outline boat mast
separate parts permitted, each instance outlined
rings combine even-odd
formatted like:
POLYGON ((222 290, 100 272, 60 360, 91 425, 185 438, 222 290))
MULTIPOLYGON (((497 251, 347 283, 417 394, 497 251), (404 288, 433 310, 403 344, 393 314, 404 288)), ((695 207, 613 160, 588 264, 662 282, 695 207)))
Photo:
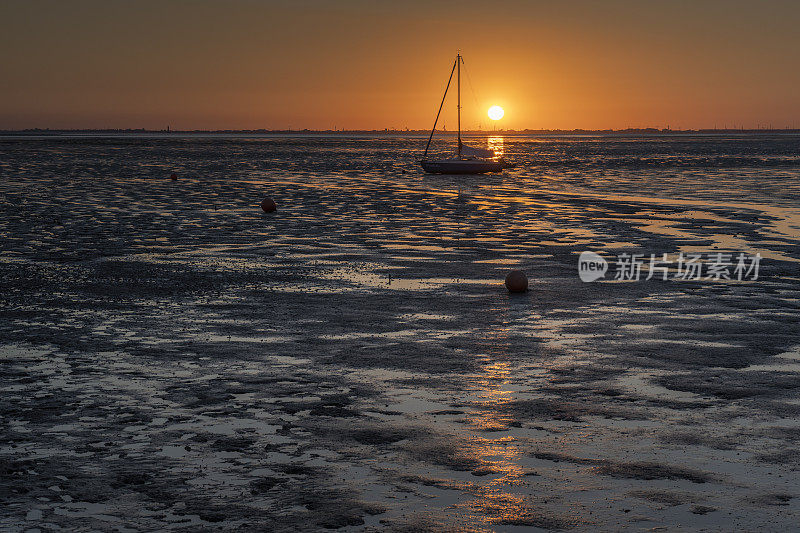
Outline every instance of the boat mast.
POLYGON ((458 112, 458 156, 460 160, 461 158, 462 149, 461 132, 460 126, 461 122, 461 115, 460 92, 460 71, 461 57, 459 52, 456 60, 458 67, 457 83, 458 87, 458 100, 457 104, 458 112))
MULTIPOLYGON (((458 62, 458 57, 456 61, 453 66, 448 81, 439 110, 438 110, 434 124, 426 146, 424 155, 423 160, 427 160, 427 155, 438 121, 439 117, 441 113, 452 78, 458 62)), ((460 114, 459 116, 459 140, 460 138, 460 114)), ((460 68, 459 70, 459 80, 460 78, 460 68)), ((459 154, 460 152, 460 142, 459 144, 459 154)))

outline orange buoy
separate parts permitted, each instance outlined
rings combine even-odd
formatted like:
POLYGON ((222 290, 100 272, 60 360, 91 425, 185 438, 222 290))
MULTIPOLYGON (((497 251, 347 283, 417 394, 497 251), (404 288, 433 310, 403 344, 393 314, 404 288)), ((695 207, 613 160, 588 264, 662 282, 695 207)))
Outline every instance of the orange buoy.
POLYGON ((177 175, 176 173, 172 173, 170 176, 170 178, 172 181, 176 181, 177 179, 177 175))
POLYGON ((528 291, 528 280, 526 274, 520 270, 512 270, 507 275, 505 279, 505 285, 509 292, 514 293, 520 293, 528 291))
POLYGON ((265 198, 260 205, 262 209, 265 213, 270 213, 276 211, 277 207, 275 201, 271 198, 265 198))

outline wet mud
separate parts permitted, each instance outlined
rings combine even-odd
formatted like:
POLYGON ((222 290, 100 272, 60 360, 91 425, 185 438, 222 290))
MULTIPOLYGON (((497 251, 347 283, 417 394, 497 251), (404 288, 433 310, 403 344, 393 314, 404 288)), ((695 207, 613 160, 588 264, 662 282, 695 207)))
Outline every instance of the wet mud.
POLYGON ((0 530, 364 531, 695 530, 791 530, 800 520, 800 394, 800 166, 797 137, 757 138, 489 139, 525 165, 491 177, 437 177, 424 174, 413 164, 418 138, 144 138, 0 139, 0 530), (603 253, 758 252, 763 256, 759 280, 580 282, 576 259, 584 249, 603 253), (530 292, 509 296, 502 283, 511 267, 528 273, 530 292), (276 199, 277 212, 266 214, 258 206, 266 195, 276 199))

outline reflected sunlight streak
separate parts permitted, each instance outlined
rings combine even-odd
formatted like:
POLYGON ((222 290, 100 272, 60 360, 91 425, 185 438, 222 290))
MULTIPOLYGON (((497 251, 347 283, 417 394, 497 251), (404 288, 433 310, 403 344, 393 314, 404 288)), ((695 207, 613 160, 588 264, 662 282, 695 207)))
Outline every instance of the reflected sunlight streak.
POLYGON ((488 148, 494 151, 497 157, 504 157, 504 140, 502 136, 492 136, 487 139, 488 148))

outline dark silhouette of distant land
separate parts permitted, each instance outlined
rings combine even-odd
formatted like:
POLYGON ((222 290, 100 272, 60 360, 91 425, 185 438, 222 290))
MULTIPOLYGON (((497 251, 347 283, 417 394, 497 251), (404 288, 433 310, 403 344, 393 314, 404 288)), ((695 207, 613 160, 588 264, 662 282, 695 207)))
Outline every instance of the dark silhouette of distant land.
MULTIPOLYGON (((261 129, 233 130, 229 129, 209 130, 173 130, 168 128, 163 130, 137 129, 66 129, 31 128, 19 130, 0 130, 1 135, 35 135, 110 134, 162 134, 166 136, 186 134, 239 134, 243 135, 302 134, 312 135, 317 134, 331 135, 364 134, 414 135, 429 134, 430 130, 391 129, 371 130, 361 130, 261 129)), ((800 128, 771 129, 717 128, 689 129, 628 128, 624 129, 528 129, 462 130, 462 134, 475 135, 623 135, 716 134, 800 134, 800 128)), ((437 133, 447 135, 456 133, 448 130, 437 130, 437 133)))

